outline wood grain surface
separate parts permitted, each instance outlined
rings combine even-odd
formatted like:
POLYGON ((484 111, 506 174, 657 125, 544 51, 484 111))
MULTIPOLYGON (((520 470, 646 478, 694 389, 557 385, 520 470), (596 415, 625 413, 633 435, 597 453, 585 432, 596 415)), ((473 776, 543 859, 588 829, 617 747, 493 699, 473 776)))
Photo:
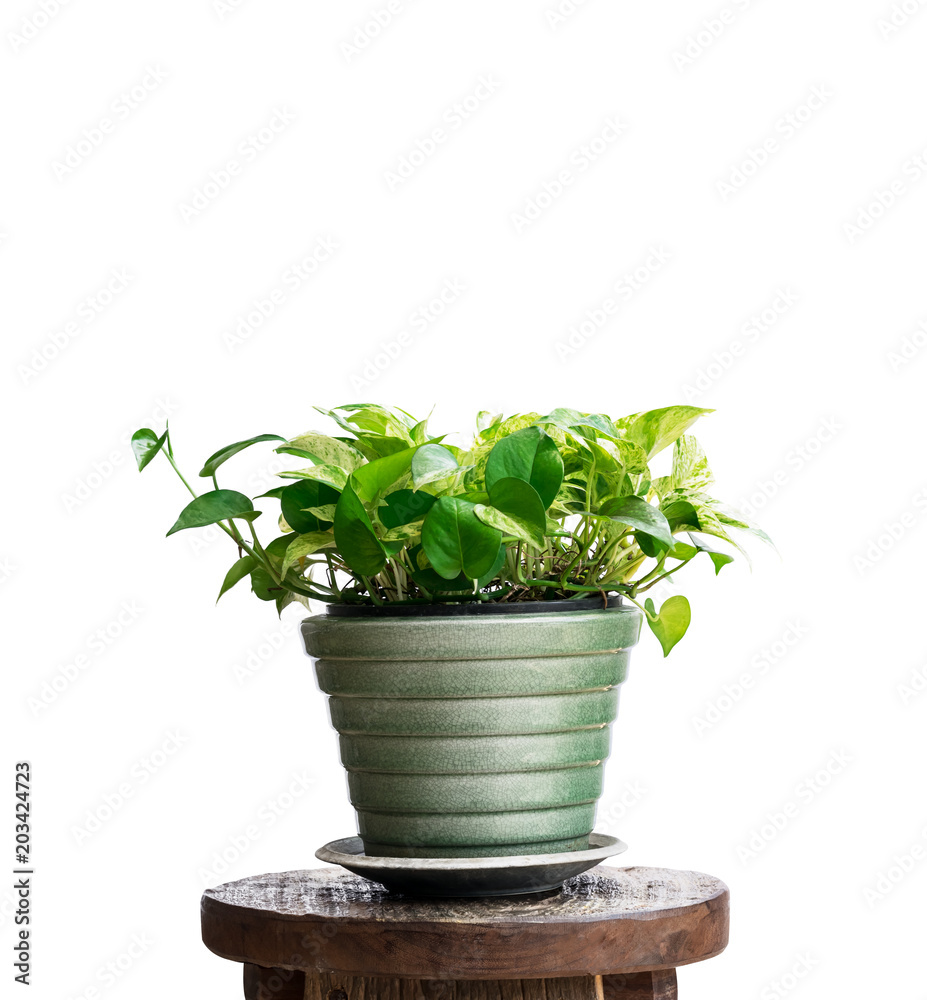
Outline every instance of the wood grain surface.
POLYGON ((607 976, 536 979, 484 980, 460 981, 356 977, 327 973, 307 973, 245 965, 245 1000, 677 1000, 675 970, 668 970, 607 976))
POLYGON ((728 939, 729 892, 718 879, 700 873, 641 867, 614 869, 602 866, 568 881, 561 891, 528 896, 429 900, 391 894, 378 885, 336 868, 256 876, 207 890, 202 897, 203 942, 214 952, 227 959, 275 969, 336 973, 343 976, 465 981, 585 977, 666 970, 712 957, 722 951, 728 939))

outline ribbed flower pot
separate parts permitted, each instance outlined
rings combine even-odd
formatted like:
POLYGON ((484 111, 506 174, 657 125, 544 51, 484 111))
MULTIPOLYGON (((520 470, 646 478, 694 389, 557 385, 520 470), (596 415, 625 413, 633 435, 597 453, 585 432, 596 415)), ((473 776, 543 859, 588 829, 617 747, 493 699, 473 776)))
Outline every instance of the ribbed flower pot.
POLYGON ((328 695, 331 719, 340 736, 341 755, 366 854, 396 857, 476 857, 563 852, 586 848, 593 826, 621 683, 625 680, 630 648, 637 642, 641 625, 639 610, 625 606, 603 608, 599 601, 555 602, 512 605, 513 613, 501 613, 493 605, 463 605, 468 613, 344 615, 344 607, 301 623, 306 650, 314 659, 319 686, 328 695))

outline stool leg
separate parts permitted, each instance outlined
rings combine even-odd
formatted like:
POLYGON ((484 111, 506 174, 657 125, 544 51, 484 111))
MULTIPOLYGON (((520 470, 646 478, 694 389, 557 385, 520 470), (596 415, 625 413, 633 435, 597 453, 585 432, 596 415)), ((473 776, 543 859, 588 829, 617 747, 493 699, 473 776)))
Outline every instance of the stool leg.
POLYGON ((244 967, 244 992, 245 1000, 304 1000, 306 972, 264 967, 246 963, 244 967))
POLYGON ((621 974, 602 977, 604 1000, 677 1000, 677 981, 675 968, 634 974, 621 974))

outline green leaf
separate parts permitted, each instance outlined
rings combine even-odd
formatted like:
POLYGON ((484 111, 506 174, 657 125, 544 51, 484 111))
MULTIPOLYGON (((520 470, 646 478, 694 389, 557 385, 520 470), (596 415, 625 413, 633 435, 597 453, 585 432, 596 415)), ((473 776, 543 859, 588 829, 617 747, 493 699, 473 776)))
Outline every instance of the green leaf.
POLYGON ((282 486, 276 487, 266 492, 255 497, 254 499, 265 498, 273 498, 280 499, 288 486, 284 485, 282 486))
POLYGON ((306 509, 337 503, 339 498, 339 491, 327 484, 309 480, 299 480, 286 487, 280 497, 282 514, 289 527, 300 534, 324 529, 329 526, 306 509))
POLYGON ((217 598, 217 602, 225 592, 232 588, 233 586, 250 573, 257 564, 256 560, 249 554, 238 559, 229 570, 226 575, 217 598))
POLYGON ((512 536, 538 548, 542 548, 545 543, 544 532, 538 529, 537 525, 514 515, 506 514, 494 507, 479 504, 474 507, 475 514, 483 523, 499 529, 504 535, 512 536))
POLYGON ((489 492, 489 500, 492 506, 505 514, 512 516, 533 526, 536 532, 543 536, 546 526, 546 513, 544 504, 534 487, 530 483, 511 477, 495 480, 489 492))
POLYGON ((673 535, 666 518, 656 507, 640 497, 632 495, 608 500, 599 510, 600 514, 605 515, 618 522, 632 527, 636 534, 640 533, 652 538, 668 549, 673 546, 673 535))
POLYGON ((288 590, 284 590, 275 600, 276 608, 279 618, 283 609, 293 603, 299 603, 304 606, 307 610, 310 610, 309 602, 305 595, 296 593, 288 590))
POLYGON ((299 457, 305 457, 320 465, 334 465, 350 473, 364 463, 364 456, 352 446, 333 437, 317 432, 310 431, 289 440, 285 446, 276 449, 278 453, 295 454, 299 457))
POLYGON ((562 458, 553 439, 541 427, 529 426, 515 432, 497 442, 490 453, 486 463, 485 478, 487 488, 491 491, 494 483, 505 478, 521 479, 533 486, 547 509, 555 498, 562 482, 564 470, 562 458))
POLYGON ((250 575, 252 590, 260 600, 269 602, 275 601, 284 591, 280 584, 275 583, 273 579, 267 571, 263 568, 258 566, 251 571, 250 575))
POLYGON ((648 624, 660 642, 665 657, 684 635, 690 623, 691 613, 689 603, 686 598, 680 595, 674 595, 665 602, 657 615, 652 599, 648 598, 645 603, 648 624))
POLYGON ((713 412, 713 410, 698 407, 679 405, 640 413, 628 416, 616 422, 618 429, 624 431, 626 439, 640 446, 650 458, 672 443, 684 433, 700 416, 713 412))
POLYGON ((671 478, 674 489, 684 488, 701 491, 713 482, 713 476, 704 452, 694 436, 684 435, 674 443, 671 478))
POLYGON ((321 505, 323 506, 305 508, 306 512, 318 518, 320 522, 333 523, 336 504, 321 505))
POLYGON ((537 423, 550 423, 570 432, 575 428, 591 428, 609 436, 617 436, 617 429, 610 419, 602 414, 584 414, 576 410, 564 408, 557 408, 546 416, 539 419, 537 423))
POLYGON ((416 490, 427 484, 444 478, 458 471, 458 462, 452 453, 445 447, 435 444, 423 444, 415 453, 411 460, 411 472, 413 485, 416 490))
POLYGON ((470 580, 478 578, 492 566, 497 557, 502 536, 501 531, 482 522, 474 513, 474 505, 458 497, 440 497, 425 518, 422 531, 422 544, 430 562, 439 575, 448 581, 462 574, 470 580))
POLYGON ((407 443, 411 443, 411 429, 416 421, 399 411, 399 415, 377 404, 344 404, 333 409, 350 414, 346 419, 348 423, 361 430, 386 437, 398 437, 404 439, 407 443))
POLYGON ((231 444, 219 450, 209 457, 199 473, 199 477, 211 477, 222 464, 234 455, 255 444, 270 441, 287 441, 283 436, 272 434, 264 434, 231 444))
POLYGON ((412 539, 418 540, 422 530, 422 525, 417 523, 403 524, 389 530, 381 536, 381 540, 384 544, 396 542, 401 542, 403 548, 412 539))
POLYGON ((160 438, 151 429, 143 428, 135 432, 131 439, 131 447, 136 459, 139 471, 143 470, 147 465, 163 447, 168 436, 167 429, 160 438))
POLYGON ((375 533, 371 521, 363 504, 350 483, 341 495, 336 508, 334 524, 334 535, 340 554, 355 573, 364 576, 374 576, 382 570, 386 561, 386 553, 375 533))
POLYGON ((700 527, 698 512, 693 504, 684 498, 676 498, 671 494, 660 506, 661 511, 668 522, 672 531, 682 528, 690 528, 698 531, 700 527))
POLYGON ((391 492, 384 498, 384 502, 377 510, 377 515, 382 524, 389 530, 424 518, 433 505, 436 499, 432 494, 404 489, 391 492))
POLYGON ((229 490, 216 490, 200 495, 185 507, 175 523, 167 533, 168 536, 183 529, 205 526, 234 518, 240 518, 252 521, 261 513, 254 510, 251 500, 243 494, 229 490))
POLYGON ((412 467, 412 461, 419 446, 374 459, 356 470, 350 479, 356 493, 365 503, 369 503, 385 493, 401 479, 405 478, 412 467))
POLYGON ((344 489, 347 479, 347 474, 345 470, 339 467, 331 465, 318 465, 306 469, 285 471, 278 474, 280 478, 295 479, 304 479, 327 484, 340 491, 344 489))
POLYGON ((734 561, 734 557, 729 554, 713 550, 703 547, 703 551, 707 551, 713 564, 717 576, 724 566, 734 561))
MULTIPOLYGON (((451 580, 447 580, 439 575, 427 562, 427 557, 420 545, 410 549, 410 559, 414 568, 411 573, 415 581, 433 593, 461 593, 474 591, 474 582, 462 574, 451 580)), ((502 543, 493 564, 476 582, 476 589, 480 590, 489 584, 497 575, 505 562, 506 546, 502 543)))
POLYGON ((674 543, 673 547, 668 553, 669 557, 682 560, 693 558, 701 551, 705 550, 703 546, 699 546, 686 543, 678 539, 674 538, 674 543))
POLYGON ((335 542, 334 535, 328 531, 314 531, 308 533, 300 534, 289 543, 283 558, 281 574, 285 574, 289 568, 300 560, 322 549, 334 546, 335 542))
POLYGON ((299 535, 295 532, 289 532, 289 533, 277 536, 272 542, 265 547, 265 553, 271 557, 276 566, 282 566, 282 562, 289 544, 299 535))

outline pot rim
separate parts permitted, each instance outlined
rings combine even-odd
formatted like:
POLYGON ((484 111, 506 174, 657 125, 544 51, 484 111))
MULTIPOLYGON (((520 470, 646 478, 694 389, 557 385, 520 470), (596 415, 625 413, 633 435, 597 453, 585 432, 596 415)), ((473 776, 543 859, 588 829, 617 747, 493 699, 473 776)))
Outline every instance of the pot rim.
POLYGON ((608 594, 606 602, 601 595, 589 598, 501 603, 474 601, 459 603, 405 604, 371 605, 326 603, 326 616, 334 618, 406 618, 527 614, 604 610, 624 606, 620 594, 608 594))

